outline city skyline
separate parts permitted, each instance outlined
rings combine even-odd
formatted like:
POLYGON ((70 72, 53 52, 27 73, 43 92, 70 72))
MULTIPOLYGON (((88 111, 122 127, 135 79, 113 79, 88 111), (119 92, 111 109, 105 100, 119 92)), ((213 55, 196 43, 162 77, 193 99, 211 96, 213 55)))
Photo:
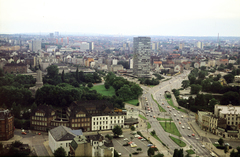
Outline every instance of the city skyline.
POLYGON ((122 35, 145 36, 159 35, 160 36, 216 36, 218 33, 222 36, 240 36, 240 9, 239 11, 240 1, 234 0, 228 0, 208 1, 204 0, 199 3, 189 0, 177 1, 173 0, 167 1, 144 1, 111 1, 107 0, 99 1, 49 1, 42 0, 32 1, 24 0, 20 1, 10 0, 6 1, 0 0, 0 34, 33 33, 37 33, 38 34, 58 31, 63 34, 67 34, 74 32, 81 34, 122 35))

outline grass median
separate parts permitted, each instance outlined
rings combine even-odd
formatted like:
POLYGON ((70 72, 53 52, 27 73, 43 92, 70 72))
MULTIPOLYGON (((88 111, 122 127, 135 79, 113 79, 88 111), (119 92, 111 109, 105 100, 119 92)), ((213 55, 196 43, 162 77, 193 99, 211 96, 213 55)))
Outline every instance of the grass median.
POLYGON ((147 129, 150 129, 151 127, 151 125, 148 121, 147 123, 147 129))
POLYGON ((186 145, 186 143, 185 143, 179 139, 175 138, 176 137, 169 136, 175 143, 181 147, 185 147, 186 145))
POLYGON ((156 119, 159 121, 172 121, 172 119, 168 119, 162 118, 157 117, 156 119))
POLYGON ((166 122, 159 122, 160 124, 166 132, 170 133, 174 135, 182 137, 181 136, 181 135, 178 130, 175 124, 176 123, 171 122, 173 123, 168 122, 164 123, 166 122))
POLYGON ((152 98, 158 106, 160 112, 166 112, 166 110, 160 106, 158 102, 154 99, 152 93, 151 96, 152 98))
POLYGON ((191 155, 191 154, 195 154, 196 153, 192 150, 190 149, 185 151, 187 152, 187 153, 191 155))
POLYGON ((147 118, 140 114, 139 113, 139 117, 144 120, 147 120, 147 118))
POLYGON ((183 109, 180 108, 180 109, 177 107, 173 105, 173 102, 171 98, 167 98, 165 95, 165 98, 170 106, 174 108, 179 111, 186 113, 187 113, 187 111, 183 109))

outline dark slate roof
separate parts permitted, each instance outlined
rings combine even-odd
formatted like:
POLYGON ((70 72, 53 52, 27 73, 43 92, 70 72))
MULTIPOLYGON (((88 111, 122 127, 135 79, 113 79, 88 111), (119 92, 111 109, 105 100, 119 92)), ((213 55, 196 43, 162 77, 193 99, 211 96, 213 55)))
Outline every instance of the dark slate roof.
POLYGON ((69 131, 71 131, 71 130, 70 128, 63 126, 59 126, 55 128, 50 130, 50 132, 53 137, 56 141, 60 141, 73 140, 76 135, 75 135, 69 131))
POLYGON ((110 142, 106 142, 103 144, 107 147, 114 147, 113 143, 111 142, 113 141, 108 141, 110 142))
POLYGON ((50 117, 51 116, 51 112, 55 110, 50 106, 48 105, 39 105, 36 109, 31 112, 31 115, 35 115, 35 112, 40 111, 44 112, 45 113, 45 117, 50 117))

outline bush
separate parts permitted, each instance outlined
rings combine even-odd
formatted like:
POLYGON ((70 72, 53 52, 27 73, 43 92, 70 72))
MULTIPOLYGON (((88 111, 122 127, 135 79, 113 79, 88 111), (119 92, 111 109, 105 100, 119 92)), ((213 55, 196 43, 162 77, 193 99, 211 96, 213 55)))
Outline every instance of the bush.
POLYGON ((137 152, 133 152, 135 153, 131 153, 134 155, 140 154, 137 152))
POLYGON ((218 149, 220 149, 224 150, 225 148, 225 146, 219 146, 221 145, 215 147, 218 149))

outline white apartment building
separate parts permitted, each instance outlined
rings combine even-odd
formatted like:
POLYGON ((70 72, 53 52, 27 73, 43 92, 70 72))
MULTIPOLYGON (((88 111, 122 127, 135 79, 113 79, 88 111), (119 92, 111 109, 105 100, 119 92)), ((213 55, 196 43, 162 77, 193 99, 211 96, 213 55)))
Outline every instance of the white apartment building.
POLYGON ((239 129, 240 121, 240 106, 233 106, 230 104, 226 106, 224 105, 215 105, 214 111, 214 115, 217 117, 223 118, 227 120, 227 125, 233 125, 238 126, 238 130, 239 129))
POLYGON ((103 130, 107 130, 115 128, 113 127, 117 125, 118 125, 123 128, 124 126, 124 124, 125 114, 121 113, 116 113, 109 115, 93 116, 92 117, 92 131, 103 130))

